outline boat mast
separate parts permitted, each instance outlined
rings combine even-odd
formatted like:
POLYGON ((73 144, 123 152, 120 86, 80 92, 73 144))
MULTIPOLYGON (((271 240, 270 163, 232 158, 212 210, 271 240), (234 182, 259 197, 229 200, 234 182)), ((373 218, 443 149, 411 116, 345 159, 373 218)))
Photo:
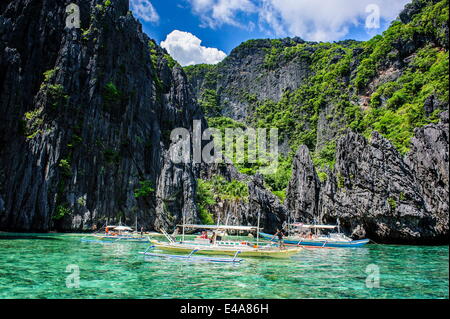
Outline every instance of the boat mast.
MULTIPOLYGON (((225 224, 225 226, 228 226, 229 216, 229 212, 226 217, 225 224)), ((224 236, 228 236, 228 233, 225 229, 224 234, 224 236)), ((238 236, 240 235, 240 231, 238 231, 238 236)))
POLYGON ((182 212, 183 216, 182 217, 183 222, 182 229, 182 242, 184 242, 185 236, 185 214, 183 210, 183 214, 182 212))
MULTIPOLYGON (((314 219, 314 225, 317 226, 317 220, 315 216, 314 219)), ((316 237, 318 233, 318 229, 316 226, 315 228, 315 233, 316 237)))
POLYGON ((258 213, 257 229, 257 247, 259 247, 259 236, 260 220, 260 210, 258 213))
POLYGON ((289 236, 290 235, 291 219, 290 212, 288 215, 287 227, 286 225, 287 234, 285 235, 289 236))
POLYGON ((219 224, 220 222, 220 210, 219 212, 217 222, 217 226, 221 225, 219 224))

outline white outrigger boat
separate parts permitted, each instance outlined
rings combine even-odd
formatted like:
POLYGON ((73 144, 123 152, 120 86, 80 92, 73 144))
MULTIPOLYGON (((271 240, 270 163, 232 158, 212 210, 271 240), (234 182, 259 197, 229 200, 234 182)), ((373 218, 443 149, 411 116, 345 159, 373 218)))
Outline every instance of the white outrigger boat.
POLYGON ((138 233, 137 231, 133 232, 133 228, 126 226, 118 225, 120 226, 105 226, 105 233, 97 233, 93 235, 94 239, 89 239, 85 237, 82 238, 81 241, 86 242, 99 242, 103 243, 122 242, 133 242, 148 243, 151 241, 150 237, 145 235, 142 233, 138 233))
MULTIPOLYGON (((284 244, 291 246, 298 246, 322 248, 343 248, 360 247, 366 244, 370 241, 369 239, 353 240, 340 232, 339 221, 337 225, 329 225, 311 224, 295 223, 287 225, 288 231, 287 238, 283 239, 284 244), (330 231, 336 229, 338 231, 334 233, 332 232, 327 235, 325 235, 319 232, 325 230, 330 231)), ((270 241, 279 241, 276 236, 264 233, 260 233, 261 237, 270 241)))
MULTIPOLYGON (((300 252, 303 248, 299 247, 280 247, 272 243, 263 243, 259 242, 259 227, 253 226, 237 226, 215 225, 200 225, 184 224, 178 226, 183 228, 182 241, 176 241, 164 231, 163 232, 169 242, 164 242, 153 240, 150 248, 154 248, 173 253, 185 253, 190 254, 194 253, 202 255, 226 255, 234 257, 227 260, 230 262, 236 259, 237 256, 242 257, 257 257, 280 258, 287 258, 300 252), (185 228, 219 231, 225 231, 229 230, 250 232, 255 230, 257 234, 257 241, 253 242, 244 240, 237 241, 225 240, 218 240, 215 238, 202 238, 198 237, 191 240, 185 240, 185 228)), ((147 251, 139 253, 148 256, 156 255, 147 251)), ((161 257, 159 253, 157 257, 161 257)), ((172 257, 177 255, 171 255, 172 257)))

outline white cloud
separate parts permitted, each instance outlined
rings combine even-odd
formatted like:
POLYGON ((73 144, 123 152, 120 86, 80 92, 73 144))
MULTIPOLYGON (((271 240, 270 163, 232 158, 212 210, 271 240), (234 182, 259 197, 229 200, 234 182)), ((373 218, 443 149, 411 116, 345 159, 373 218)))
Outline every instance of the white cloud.
POLYGON ((252 23, 247 23, 238 18, 242 14, 248 14, 257 12, 258 8, 251 0, 188 0, 192 7, 194 13, 201 17, 202 25, 204 27, 216 28, 224 24, 226 24, 242 28, 250 29, 255 25, 252 23))
POLYGON ((268 28, 274 30, 276 35, 288 35, 292 36, 297 35, 307 40, 320 41, 330 41, 339 39, 347 35, 351 26, 357 26, 364 27, 365 21, 369 14, 365 9, 370 5, 377 5, 380 10, 380 18, 387 21, 393 20, 399 13, 406 3, 410 2, 410 0, 323 0, 319 1, 305 0, 263 0, 265 6, 263 14, 271 18, 261 18, 268 28))
POLYGON ((275 35, 279 36, 283 36, 285 33, 284 27, 278 16, 275 9, 272 4, 268 1, 263 0, 262 7, 259 13, 258 21, 260 30, 272 36, 275 35))
POLYGON ((168 34, 165 40, 161 42, 161 47, 165 48, 171 56, 183 66, 205 63, 208 64, 215 64, 223 60, 227 56, 224 52, 214 48, 203 47, 199 38, 190 33, 177 30, 175 30, 168 34))
POLYGON ((204 26, 215 28, 225 24, 249 29, 248 18, 250 14, 256 16, 260 30, 269 35, 282 36, 299 36, 307 40, 318 41, 331 41, 340 39, 348 35, 350 28, 354 26, 364 28, 365 22, 370 13, 366 12, 366 8, 370 5, 377 5, 380 10, 380 18, 386 21, 391 21, 397 16, 406 3, 412 0, 299 0, 189 0, 194 14, 199 16, 204 26))
POLYGON ((157 23, 159 20, 159 16, 157 12, 150 1, 148 0, 130 0, 130 9, 136 17, 136 18, 141 19, 146 22, 150 22, 157 23))

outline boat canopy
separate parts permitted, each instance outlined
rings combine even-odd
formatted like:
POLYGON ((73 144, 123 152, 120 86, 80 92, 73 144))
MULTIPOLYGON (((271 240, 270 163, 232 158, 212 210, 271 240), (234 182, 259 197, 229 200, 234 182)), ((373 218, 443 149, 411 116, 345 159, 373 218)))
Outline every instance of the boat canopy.
POLYGON ((333 229, 339 226, 335 225, 312 225, 299 223, 295 223, 290 225, 301 228, 319 229, 333 229))
POLYGON ((257 226, 241 226, 221 225, 206 225, 190 224, 187 224, 183 225, 177 225, 178 227, 193 228, 203 229, 222 230, 239 230, 246 231, 257 230, 257 226))
POLYGON ((132 231, 133 229, 129 227, 125 226, 106 226, 106 228, 111 229, 117 230, 120 231, 132 231))

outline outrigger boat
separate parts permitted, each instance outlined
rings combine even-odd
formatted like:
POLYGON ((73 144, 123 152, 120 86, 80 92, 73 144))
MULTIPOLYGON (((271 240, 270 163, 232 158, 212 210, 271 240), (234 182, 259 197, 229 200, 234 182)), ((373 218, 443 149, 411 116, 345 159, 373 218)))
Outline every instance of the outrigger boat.
POLYGON ((194 256, 195 253, 198 252, 198 249, 194 249, 187 255, 173 255, 162 253, 147 252, 150 249, 155 248, 155 246, 151 246, 144 252, 139 252, 147 257, 157 257, 167 259, 186 261, 202 262, 225 263, 240 263, 243 259, 237 257, 240 252, 241 251, 237 251, 233 257, 234 258, 227 258, 203 256, 194 256))
MULTIPOLYGON (((287 238, 283 239, 284 244, 291 246, 320 247, 318 248, 343 248, 360 247, 366 244, 370 241, 369 239, 353 240, 341 233, 339 223, 336 225, 323 225, 313 224, 313 225, 298 223, 291 224, 288 224, 288 231, 287 238), (337 233, 330 233, 327 235, 319 234, 319 230, 332 230, 337 228, 337 233)), ((261 237, 272 242, 278 241, 278 239, 273 235, 265 233, 260 233, 261 237)))
POLYGON ((85 237, 82 238, 81 241, 86 242, 99 242, 103 243, 105 242, 109 243, 116 242, 133 242, 148 243, 152 240, 149 237, 144 235, 137 232, 133 232, 133 230, 131 227, 119 225, 120 226, 105 226, 105 233, 101 234, 100 233, 94 234, 94 239, 88 239, 85 237))
MULTIPOLYGON (((280 247, 271 243, 263 243, 259 242, 259 227, 251 226, 237 226, 215 225, 202 225, 182 224, 184 225, 177 225, 183 229, 182 237, 181 241, 177 241, 169 235, 163 229, 162 231, 168 240, 168 242, 164 242, 152 240, 152 245, 156 248, 165 251, 175 253, 192 253, 194 250, 197 254, 208 255, 224 255, 233 256, 234 260, 238 253, 240 257, 257 257, 280 258, 287 258, 300 252, 303 248, 299 247, 280 247), (185 240, 185 228, 221 231, 231 230, 240 231, 257 231, 257 242, 252 242, 243 240, 239 241, 220 240, 203 238, 198 237, 193 240, 185 240)), ((154 253, 141 252, 141 254, 152 256, 154 253)))

